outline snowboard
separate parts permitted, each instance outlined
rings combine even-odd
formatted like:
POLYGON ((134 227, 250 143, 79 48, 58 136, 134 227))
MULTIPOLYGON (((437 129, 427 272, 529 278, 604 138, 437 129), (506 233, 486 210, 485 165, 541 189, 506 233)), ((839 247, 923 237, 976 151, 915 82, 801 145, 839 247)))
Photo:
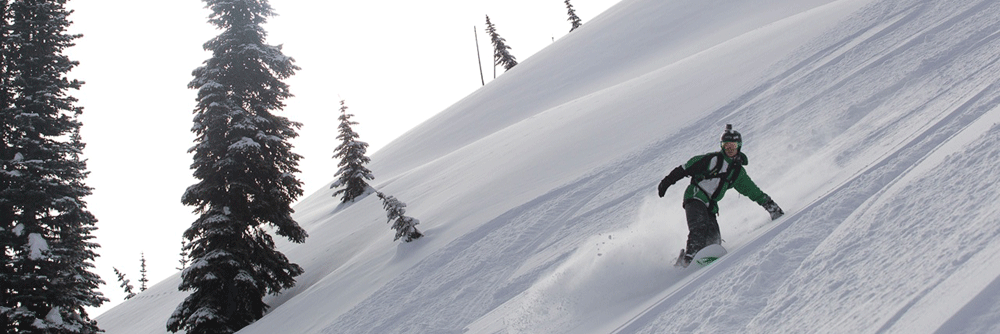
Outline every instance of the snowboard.
MULTIPOLYGON (((728 253, 723 246, 717 244, 713 244, 707 246, 696 253, 691 263, 697 264, 701 267, 707 266, 728 253)), ((686 250, 682 249, 678 258, 674 266, 679 267, 688 267, 683 265, 683 258, 686 250)))

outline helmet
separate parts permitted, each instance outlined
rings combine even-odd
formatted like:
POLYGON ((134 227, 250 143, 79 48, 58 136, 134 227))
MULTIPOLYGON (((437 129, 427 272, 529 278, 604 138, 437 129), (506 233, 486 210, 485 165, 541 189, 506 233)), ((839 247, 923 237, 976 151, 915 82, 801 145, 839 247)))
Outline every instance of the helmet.
POLYGON ((726 142, 736 142, 741 149, 742 143, 742 136, 738 131, 732 130, 732 125, 727 123, 726 129, 721 138, 720 145, 726 142))

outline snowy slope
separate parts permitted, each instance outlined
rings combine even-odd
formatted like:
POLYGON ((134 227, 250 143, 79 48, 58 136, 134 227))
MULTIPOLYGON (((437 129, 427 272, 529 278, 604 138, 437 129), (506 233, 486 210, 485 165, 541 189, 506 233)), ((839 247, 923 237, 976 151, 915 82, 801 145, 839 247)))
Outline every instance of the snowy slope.
MULTIPOLYGON (((376 187, 408 204, 407 214, 420 219, 425 238, 410 244, 394 243, 377 197, 341 206, 328 190, 315 193, 298 204, 296 218, 311 234, 305 245, 281 244, 281 250, 306 269, 295 288, 269 299, 273 311, 240 333, 644 333, 873 332, 916 333, 997 332, 1000 328, 1000 270, 991 264, 1000 254, 1000 189, 1000 145, 1000 4, 993 0, 931 1, 907 0, 625 0, 371 156, 376 187), (789 213, 773 223, 759 206, 733 192, 720 205, 722 234, 731 253, 708 268, 682 270, 670 267, 687 234, 679 184, 659 199, 654 186, 669 170, 694 155, 718 149, 718 137, 727 122, 743 133, 752 178, 789 213)), ((166 319, 183 298, 177 274, 96 319, 108 333, 164 333, 166 319)))

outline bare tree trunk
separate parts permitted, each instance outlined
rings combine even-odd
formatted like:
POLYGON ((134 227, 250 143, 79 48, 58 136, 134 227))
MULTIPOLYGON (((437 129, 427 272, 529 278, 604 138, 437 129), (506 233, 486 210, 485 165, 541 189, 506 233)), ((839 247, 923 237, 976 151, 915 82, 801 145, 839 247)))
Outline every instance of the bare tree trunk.
POLYGON ((477 62, 479 66, 479 70, 480 72, 482 85, 484 86, 485 84, 482 68, 481 63, 481 58, 479 46, 478 41, 478 35, 476 27, 474 25, 474 34, 476 43, 477 55, 477 62))

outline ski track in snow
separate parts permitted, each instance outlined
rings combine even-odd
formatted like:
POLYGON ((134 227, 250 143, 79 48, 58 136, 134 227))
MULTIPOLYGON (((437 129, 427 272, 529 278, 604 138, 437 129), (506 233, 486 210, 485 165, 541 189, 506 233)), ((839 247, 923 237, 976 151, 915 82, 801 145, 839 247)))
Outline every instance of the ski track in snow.
MULTIPOLYGON (((296 287, 266 301, 276 308, 240 333, 814 333, 932 333, 994 332, 1000 329, 1000 269, 989 264, 1000 255, 999 191, 1000 127, 1000 3, 990 0, 938 1, 916 0, 775 0, 681 5, 657 0, 626 0, 591 22, 379 152, 372 169, 386 177, 378 186, 408 203, 408 213, 421 220, 426 237, 412 244, 394 243, 377 202, 369 198, 347 206, 331 202, 330 191, 320 191, 298 205, 296 217, 310 232, 309 242, 299 245, 278 241, 280 249, 307 269, 296 287), (685 181, 673 186, 662 199, 655 196, 655 185, 669 170, 695 155, 719 149, 715 140, 726 123, 734 123, 744 135, 751 177, 785 209, 787 215, 771 223, 761 207, 732 190, 720 204, 720 224, 729 254, 706 268, 674 269, 672 263, 688 234, 680 197, 685 181), (628 61, 602 66, 617 57, 628 61)), ((180 299, 176 276, 97 318, 108 333, 158 332, 180 299)))

